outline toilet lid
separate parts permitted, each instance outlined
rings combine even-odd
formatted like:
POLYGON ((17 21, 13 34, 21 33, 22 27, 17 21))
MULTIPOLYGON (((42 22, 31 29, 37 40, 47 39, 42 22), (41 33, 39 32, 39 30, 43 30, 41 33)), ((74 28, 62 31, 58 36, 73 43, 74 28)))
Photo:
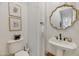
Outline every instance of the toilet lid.
POLYGON ((28 52, 26 51, 20 51, 16 53, 15 56, 29 56, 28 52))

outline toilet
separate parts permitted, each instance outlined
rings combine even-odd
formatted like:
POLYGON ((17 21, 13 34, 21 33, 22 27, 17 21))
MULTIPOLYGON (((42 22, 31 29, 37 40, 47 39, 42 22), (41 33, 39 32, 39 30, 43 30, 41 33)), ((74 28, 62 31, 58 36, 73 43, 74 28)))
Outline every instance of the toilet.
POLYGON ((8 41, 8 51, 9 55, 14 56, 12 55, 17 56, 29 56, 29 54, 27 50, 25 52, 24 49, 24 42, 22 38, 18 40, 12 40, 8 41))
POLYGON ((29 56, 28 51, 27 51, 21 50, 23 51, 20 51, 16 53, 15 52, 15 56, 29 56))

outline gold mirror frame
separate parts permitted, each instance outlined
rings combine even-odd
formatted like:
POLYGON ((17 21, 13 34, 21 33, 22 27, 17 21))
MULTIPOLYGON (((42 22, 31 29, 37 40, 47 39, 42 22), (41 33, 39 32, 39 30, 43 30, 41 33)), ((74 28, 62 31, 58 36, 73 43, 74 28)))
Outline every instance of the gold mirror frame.
POLYGON ((65 30, 71 27, 72 27, 72 26, 78 19, 78 10, 72 5, 65 4, 57 7, 56 8, 56 9, 52 11, 51 15, 49 17, 49 22, 51 26, 52 27, 58 30, 65 30), (65 7, 65 6, 68 7, 72 7, 72 9, 76 11, 76 19, 72 24, 71 22, 71 26, 66 27, 65 29, 61 29, 60 27, 60 29, 55 26, 53 26, 53 24, 51 22, 51 18, 53 14, 58 8, 65 7))

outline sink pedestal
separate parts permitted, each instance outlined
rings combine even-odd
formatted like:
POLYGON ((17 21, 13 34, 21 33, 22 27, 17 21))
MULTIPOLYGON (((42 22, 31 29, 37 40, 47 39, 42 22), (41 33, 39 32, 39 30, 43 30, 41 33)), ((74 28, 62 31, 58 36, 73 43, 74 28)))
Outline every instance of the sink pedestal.
POLYGON ((48 42, 53 46, 56 47, 57 51, 56 49, 56 55, 59 56, 63 56, 64 55, 64 51, 67 50, 73 50, 77 48, 77 47, 76 43, 72 41, 72 42, 63 41, 58 39, 57 41, 57 39, 52 37, 51 40, 50 38, 48 42))
POLYGON ((59 47, 56 51, 56 55, 59 56, 63 56, 64 49, 63 51, 63 49, 59 49, 59 47))

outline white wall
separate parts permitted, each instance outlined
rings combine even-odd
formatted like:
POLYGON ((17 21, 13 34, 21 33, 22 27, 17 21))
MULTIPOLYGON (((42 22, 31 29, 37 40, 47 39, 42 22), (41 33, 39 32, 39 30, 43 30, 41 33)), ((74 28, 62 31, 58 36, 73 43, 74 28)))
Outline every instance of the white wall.
MULTIPOLYGON (((46 6, 47 10, 46 13, 47 11, 47 40, 50 39, 50 38, 55 36, 59 34, 60 33, 62 33, 62 35, 67 37, 71 37, 73 41, 77 44, 78 48, 76 50, 72 51, 66 51, 65 50, 64 55, 78 55, 79 57, 79 21, 77 21, 71 28, 67 28, 69 29, 63 31, 57 30, 51 27, 49 23, 49 17, 52 11, 58 6, 63 4, 64 3, 59 3, 53 2, 55 3, 48 3, 46 4, 47 8, 46 6)), ((57 48, 53 47, 47 43, 47 50, 55 54, 56 54, 56 49, 57 48)), ((78 3, 73 4, 77 6, 78 9, 79 7, 79 5, 78 7, 79 3, 78 3)))
POLYGON ((13 35, 16 34, 21 34, 25 41, 26 41, 27 37, 27 9, 26 6, 27 8, 26 3, 17 3, 21 5, 22 11, 22 31, 16 31, 10 32, 9 29, 9 20, 8 7, 8 3, 7 2, 3 2, 3 4, 1 1, 0 6, 0 55, 8 55, 7 45, 7 41, 12 40, 13 40, 13 35))
POLYGON ((40 22, 41 20, 45 20, 44 13, 44 6, 46 6, 42 3, 39 3, 31 2, 27 4, 28 6, 27 10, 28 8, 28 44, 31 51, 31 53, 30 54, 34 56, 43 55, 45 55, 44 52, 45 54, 44 50, 45 52, 44 47, 45 47, 44 44, 44 39, 41 35, 43 34, 41 34, 42 30, 42 26, 41 28, 40 22))
POLYGON ((33 3, 35 2, 31 3, 28 3, 28 43, 30 50, 31 50, 30 55, 38 55, 39 53, 37 50, 39 49, 36 47, 39 47, 38 43, 39 45, 38 39, 39 41, 38 36, 38 27, 39 15, 39 11, 38 13, 39 8, 38 3, 33 3), (36 10, 36 8, 37 8, 37 9, 36 10))

